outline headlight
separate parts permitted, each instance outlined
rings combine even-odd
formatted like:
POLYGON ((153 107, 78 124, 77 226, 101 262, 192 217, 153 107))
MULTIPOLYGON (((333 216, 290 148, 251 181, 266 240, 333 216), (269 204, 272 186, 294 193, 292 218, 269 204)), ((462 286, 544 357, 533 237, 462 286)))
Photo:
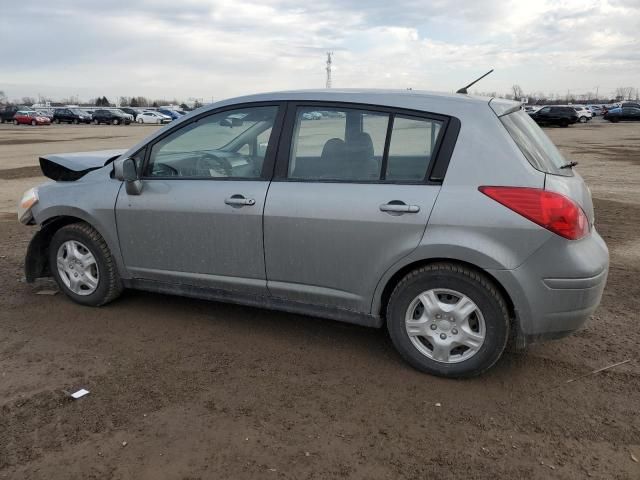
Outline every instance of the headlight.
POLYGON ((31 209, 39 200, 37 188, 31 188, 24 193, 22 198, 18 206, 18 218, 21 223, 26 224, 30 222, 32 218, 32 214, 31 209))

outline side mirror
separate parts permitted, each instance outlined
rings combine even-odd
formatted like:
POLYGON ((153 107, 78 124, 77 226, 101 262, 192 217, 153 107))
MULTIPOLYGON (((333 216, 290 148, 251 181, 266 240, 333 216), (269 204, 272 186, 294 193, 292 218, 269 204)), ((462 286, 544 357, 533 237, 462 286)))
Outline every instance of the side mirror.
POLYGON ((123 180, 125 181, 125 185, 127 194, 132 195, 140 195, 142 191, 142 182, 139 178, 136 168, 135 162, 132 158, 128 158, 124 160, 122 165, 123 173, 123 180))

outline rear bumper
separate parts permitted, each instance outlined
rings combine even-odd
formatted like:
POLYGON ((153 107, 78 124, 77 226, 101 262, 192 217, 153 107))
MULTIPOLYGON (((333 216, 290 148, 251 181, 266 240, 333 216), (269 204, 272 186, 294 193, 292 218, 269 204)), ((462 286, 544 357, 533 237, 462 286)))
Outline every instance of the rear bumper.
POLYGON ((608 272, 609 258, 607 246, 595 230, 587 238, 577 241, 567 241, 556 236, 545 244, 521 266, 513 270, 495 270, 491 272, 505 288, 513 301, 518 329, 518 342, 520 346, 536 341, 563 337, 583 327, 599 305, 606 283, 608 272))

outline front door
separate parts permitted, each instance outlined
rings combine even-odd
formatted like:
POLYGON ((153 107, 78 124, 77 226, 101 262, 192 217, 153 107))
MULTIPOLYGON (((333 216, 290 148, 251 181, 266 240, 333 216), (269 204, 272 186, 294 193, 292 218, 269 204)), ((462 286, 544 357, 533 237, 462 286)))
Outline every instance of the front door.
POLYGON ((180 126, 147 145, 136 160, 142 172, 143 186, 141 195, 128 195, 123 187, 120 191, 116 206, 118 232, 125 265, 134 278, 176 283, 227 290, 239 293, 260 295, 266 293, 262 221, 263 208, 273 168, 275 128, 279 123, 279 105, 260 105, 218 111, 180 126))
POLYGON ((397 261, 415 249, 422 237, 441 185, 429 180, 432 154, 438 150, 447 119, 437 116, 429 117, 366 106, 345 108, 338 105, 300 105, 289 107, 276 169, 276 176, 269 189, 264 218, 265 257, 269 291, 273 296, 301 302, 368 313, 375 288, 383 273, 397 261))

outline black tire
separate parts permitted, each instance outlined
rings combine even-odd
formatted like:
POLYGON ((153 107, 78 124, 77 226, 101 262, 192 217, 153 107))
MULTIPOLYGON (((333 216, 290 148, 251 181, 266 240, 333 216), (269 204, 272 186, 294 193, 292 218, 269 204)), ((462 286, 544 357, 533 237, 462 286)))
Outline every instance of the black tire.
POLYGON ((31 123, 32 126, 36 126, 37 124, 38 123, 34 120, 32 120, 31 123))
POLYGON ((13 123, 14 125, 18 125, 18 120, 15 120, 14 118, 13 123))
POLYGON ((569 126, 569 122, 567 120, 563 120, 560 122, 560 126, 563 128, 565 128, 569 126))
POLYGON ((61 123, 59 118, 57 118, 53 121, 57 124, 60 124, 61 123))
POLYGON ((387 327, 394 345, 403 358, 416 369, 434 375, 453 378, 470 377, 480 375, 494 365, 501 356, 506 347, 510 330, 510 321, 507 307, 504 299, 493 283, 483 275, 462 265, 451 263, 435 263, 413 271, 404 277, 396 286, 388 302, 386 314, 387 327), (484 342, 477 352, 469 358, 458 363, 446 363, 437 361, 421 353, 411 341, 407 332, 405 321, 405 315, 412 301, 420 294, 431 289, 448 289, 457 291, 469 297, 479 308, 484 319, 486 329, 484 342))
POLYGON ((115 262, 105 241, 99 233, 87 223, 82 222, 64 226, 54 234, 49 247, 49 265, 51 273, 62 291, 73 301, 80 304, 90 306, 99 306, 109 303, 118 297, 123 289, 115 262), (98 269, 98 284, 94 292, 88 295, 80 295, 75 293, 66 286, 60 277, 57 266, 57 253, 60 246, 65 242, 70 240, 74 240, 79 242, 88 249, 95 258, 98 269))
POLYGON ((587 118, 589 117, 583 116, 579 118, 579 122, 582 123, 587 123, 589 119, 587 118))
POLYGON ((118 119, 113 119, 112 123, 114 124, 112 125, 119 125, 119 123, 120 123, 118 119))
POLYGON ((100 122, 96 119, 94 119, 93 122, 95 125, 99 125, 100 122))
POLYGON ((73 122, 73 123, 77 125, 79 124, 79 120, 78 119, 74 119, 73 122))

